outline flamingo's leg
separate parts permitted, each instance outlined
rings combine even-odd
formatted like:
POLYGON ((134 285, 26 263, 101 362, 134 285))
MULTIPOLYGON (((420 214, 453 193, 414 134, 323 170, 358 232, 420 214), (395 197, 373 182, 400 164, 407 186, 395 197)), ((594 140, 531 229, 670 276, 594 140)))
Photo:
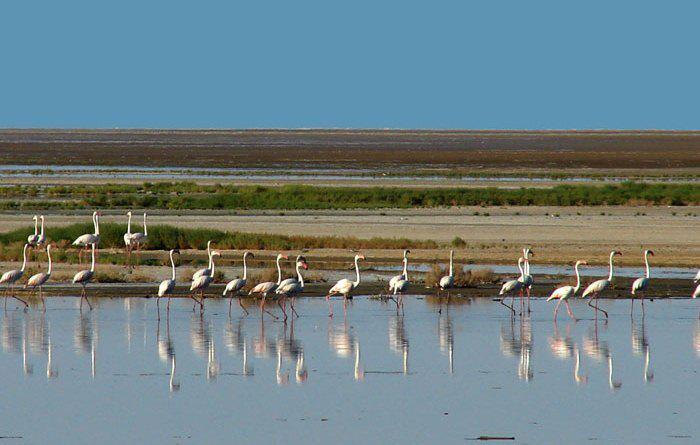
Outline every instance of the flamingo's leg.
POLYGON ((569 315, 572 319, 573 321, 577 321, 577 320, 574 315, 568 302, 568 300, 565 300, 565 304, 567 309, 567 311, 569 315))
POLYGON ((333 308, 332 303, 330 299, 331 295, 330 294, 326 296, 326 299, 328 303, 329 307, 329 317, 333 317, 333 308))
POLYGON ((244 306, 242 302, 242 298, 239 294, 238 299, 239 305, 243 311, 244 311, 247 316, 249 313, 245 307, 244 306))
POLYGON ((556 323, 558 312, 559 307, 562 301, 560 298, 555 306, 554 313, 554 320, 556 323))
POLYGON ((299 318, 299 316, 295 309, 294 305, 295 301, 295 297, 292 297, 290 303, 290 307, 292 311, 293 314, 298 318, 299 318))

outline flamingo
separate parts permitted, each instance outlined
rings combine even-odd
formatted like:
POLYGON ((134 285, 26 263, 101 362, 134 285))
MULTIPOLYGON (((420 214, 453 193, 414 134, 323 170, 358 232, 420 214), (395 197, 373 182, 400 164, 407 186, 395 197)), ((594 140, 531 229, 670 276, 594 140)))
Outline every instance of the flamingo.
POLYGON ((204 275, 210 275, 212 270, 212 256, 211 245, 212 241, 210 239, 207 243, 207 254, 209 261, 208 266, 209 267, 200 269, 193 274, 192 279, 193 280, 194 280, 204 275))
POLYGON ((44 311, 46 310, 45 301, 43 295, 43 286, 49 279, 51 275, 52 271, 52 261, 50 253, 51 245, 46 246, 46 251, 48 259, 48 267, 47 272, 38 273, 30 277, 25 287, 32 287, 32 292, 34 292, 38 286, 39 288, 39 294, 42 304, 44 311))
MULTIPOLYGON (((291 277, 281 281, 278 285, 278 288, 290 284, 294 283, 298 281, 298 277, 291 277)), ((300 255, 299 254, 296 258, 295 263, 304 262, 305 262, 304 256, 300 255)))
POLYGON ((294 302, 297 294, 303 292, 304 288, 304 281, 300 269, 308 270, 308 264, 303 256, 297 256, 296 267, 297 279, 291 282, 286 283, 282 282, 275 290, 275 293, 282 298, 278 302, 283 312, 285 322, 287 318, 285 306, 287 305, 284 301, 287 296, 291 298, 290 306, 293 314, 299 317, 294 307, 294 302))
POLYGON ((513 315, 516 313, 513 307, 514 303, 515 293, 522 290, 523 284, 524 271, 523 266, 524 259, 521 256, 518 260, 518 268, 520 272, 520 276, 518 279, 510 280, 504 283, 500 291, 499 290, 499 295, 504 296, 501 300, 500 303, 510 309, 513 315), (511 295, 511 305, 507 305, 505 302, 506 296, 510 293, 511 295))
POLYGON ((34 230, 34 234, 28 236, 27 241, 27 242, 31 247, 35 247, 37 245, 39 237, 38 219, 38 215, 34 215, 32 219, 33 219, 35 227, 34 230))
POLYGON ((521 302, 521 309, 523 305, 523 291, 526 291, 527 295, 527 309, 530 314, 530 296, 531 288, 534 282, 532 275, 530 275, 530 269, 529 256, 534 256, 534 252, 529 248, 523 248, 524 266, 524 272, 523 276, 519 279, 523 284, 520 290, 521 302))
MULTIPOLYGON (((631 314, 633 314, 634 303, 635 297, 639 292, 644 293, 647 291, 650 281, 650 268, 648 259, 649 255, 654 256, 654 252, 650 250, 645 250, 644 255, 646 270, 645 277, 641 277, 635 280, 632 285, 631 292, 632 296, 631 301, 631 314)), ((641 298, 642 308, 644 314, 644 297, 642 293, 641 298)))
POLYGON ((265 309, 265 301, 268 293, 273 292, 279 285, 282 281, 282 277, 280 263, 280 259, 288 259, 288 256, 281 253, 279 253, 276 258, 276 264, 278 272, 278 278, 277 282, 264 282, 257 284, 254 288, 250 290, 249 295, 258 294, 262 294, 262 299, 260 304, 261 312, 261 317, 263 312, 266 312, 276 318, 278 318, 265 309))
POLYGON ((579 260, 575 264, 574 268, 577 280, 575 287, 569 285, 560 287, 553 291, 549 298, 545 301, 550 301, 555 299, 559 300, 554 309, 554 319, 556 323, 558 309, 562 301, 566 304, 567 311, 572 320, 577 321, 577 320, 574 316, 569 304, 568 299, 576 295, 580 288, 581 282, 579 271, 579 265, 587 265, 587 262, 579 260))
POLYGON ((214 256, 221 256, 220 251, 212 251, 210 259, 211 263, 211 275, 202 275, 198 277, 193 279, 190 287, 190 291, 192 292, 191 298, 196 302, 200 303, 200 310, 204 309, 203 301, 205 297, 204 294, 204 290, 213 282, 214 278, 215 265, 213 260, 214 256), (198 301, 195 296, 195 294, 198 290, 200 293, 200 300, 198 301))
MULTIPOLYGON (((158 290, 158 295, 156 300, 158 309, 159 309, 159 303, 159 299, 167 295, 168 297, 168 301, 166 309, 169 313, 169 308, 171 296, 175 288, 176 284, 176 267, 174 261, 173 254, 180 254, 180 251, 177 249, 171 249, 169 253, 170 260, 172 269, 172 278, 164 280, 160 283, 158 290)), ((158 317, 160 317, 159 314, 159 310, 158 311, 158 317)))
POLYGON ((137 248, 137 252, 140 257, 141 246, 146 243, 148 239, 147 224, 147 214, 148 213, 144 212, 143 217, 143 232, 136 232, 130 235, 130 241, 133 248, 134 243, 137 248))
MULTIPOLYGON (((99 223, 99 217, 102 214, 98 211, 93 211, 92 218, 95 230, 93 234, 84 234, 78 237, 71 245, 84 247, 86 250, 91 244, 98 245, 100 240, 99 223)), ((82 249, 79 253, 79 261, 83 262, 82 261, 82 249)))
MULTIPOLYGON (((4 293, 5 307, 6 309, 7 303, 7 293, 14 287, 14 283, 18 281, 23 275, 26 267, 27 257, 27 250, 30 244, 25 244, 23 248, 23 261, 21 269, 15 269, 4 273, 0 278, 0 284, 8 284, 4 293)), ((25 308, 28 307, 28 303, 22 299, 12 294, 11 296, 24 304, 25 308)))
POLYGON ((692 296, 692 298, 696 298, 700 296, 700 270, 699 270, 694 279, 694 283, 699 283, 694 292, 692 296))
POLYGON ((82 309, 82 303, 84 298, 91 311, 92 307, 87 297, 86 286, 89 282, 93 279, 95 270, 95 256, 96 246, 94 242, 92 245, 92 253, 91 268, 88 270, 84 270, 80 271, 74 275, 72 282, 75 284, 80 284, 82 288, 80 303, 80 309, 82 309))
POLYGON ((339 280, 329 291, 328 295, 326 296, 329 306, 329 317, 333 317, 333 311, 332 304, 330 300, 330 296, 341 294, 344 298, 345 305, 351 291, 357 287, 360 283, 360 274, 358 262, 360 259, 365 260, 365 256, 361 254, 357 254, 354 258, 354 261, 356 273, 356 281, 351 281, 347 278, 339 280))
POLYGON ((238 294, 238 300, 239 304, 247 316, 248 312, 247 309, 243 306, 241 298, 239 291, 246 285, 247 281, 247 269, 246 258, 249 256, 254 257, 253 252, 245 251, 243 255, 243 278, 237 278, 228 282, 223 292, 224 297, 228 294, 226 293, 231 293, 229 304, 229 315, 231 312, 231 305, 234 294, 238 294))
POLYGON ((404 304, 403 306, 403 293, 407 291, 410 285, 408 278, 406 266, 407 262, 407 257, 404 261, 404 274, 402 279, 398 280, 394 283, 393 290, 393 294, 397 307, 397 313, 400 306, 403 313, 404 304), (398 292, 398 298, 396 296, 398 292))
POLYGON ((603 312, 607 320, 608 314, 605 310, 598 308, 597 302, 599 294, 608 288, 611 284, 613 277, 613 258, 616 254, 622 256, 621 251, 611 251, 609 258, 609 274, 608 279, 604 279, 598 280, 590 284, 584 291, 581 297, 582 298, 592 297, 589 300, 588 305, 594 309, 597 317, 598 311, 603 312), (592 303, 595 298, 597 304, 593 305, 592 303))
MULTIPOLYGON (((455 251, 451 250, 450 251, 449 274, 441 278, 439 282, 439 286, 440 290, 444 291, 449 289, 453 287, 454 285, 453 261, 454 252, 455 251)), ((448 292, 448 299, 449 297, 449 290, 448 292)))
POLYGON ((694 282, 700 282, 700 271, 699 269, 694 279, 694 282))
POLYGON ((403 269, 402 274, 394 276, 390 279, 388 291, 393 293, 396 282, 402 279, 406 276, 407 271, 408 257, 410 250, 406 249, 403 253, 403 269))
POLYGON ((130 263, 132 248, 132 243, 131 236, 132 238, 131 228, 132 212, 130 211, 126 213, 128 218, 127 227, 127 232, 123 236, 123 238, 127 255, 127 264, 131 264, 130 263))

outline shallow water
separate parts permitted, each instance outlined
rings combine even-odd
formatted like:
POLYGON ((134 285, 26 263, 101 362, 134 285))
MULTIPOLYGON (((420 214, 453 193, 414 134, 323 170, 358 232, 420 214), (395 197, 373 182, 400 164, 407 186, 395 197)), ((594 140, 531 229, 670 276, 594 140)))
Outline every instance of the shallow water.
POLYGON ((336 316, 329 320, 323 299, 300 299, 296 306, 302 317, 286 325, 268 318, 262 323, 257 310, 243 318, 235 304, 231 318, 225 301, 208 301, 204 316, 192 312, 189 301, 174 299, 168 318, 163 306, 159 322, 153 299, 99 299, 94 310, 78 312, 76 298, 51 298, 47 313, 9 309, 0 320, 0 365, 3 370, 3 420, 0 435, 23 437, 17 442, 110 443, 270 443, 284 441, 288 443, 461 443, 477 436, 514 436, 516 443, 695 443, 700 437, 698 372, 700 368, 700 307, 695 300, 661 300, 646 303, 646 317, 629 318, 629 301, 601 301, 611 313, 610 323, 594 322, 586 306, 577 300, 572 307, 577 316, 589 318, 572 324, 563 308, 556 326, 552 321, 552 304, 534 299, 532 317, 512 319, 500 304, 484 299, 453 305, 439 314, 435 305, 422 298, 407 297, 405 316, 397 316, 394 304, 357 297, 343 316, 342 301, 334 301, 336 316), (576 372, 576 357, 580 357, 580 369, 576 372))

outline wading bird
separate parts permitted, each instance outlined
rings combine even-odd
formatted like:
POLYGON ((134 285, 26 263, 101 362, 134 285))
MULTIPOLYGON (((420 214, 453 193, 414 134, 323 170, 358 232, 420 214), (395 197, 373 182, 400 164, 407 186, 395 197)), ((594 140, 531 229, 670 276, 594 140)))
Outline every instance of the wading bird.
POLYGON ((296 296, 304 290, 304 281, 300 269, 308 270, 308 264, 303 256, 298 256, 296 260, 296 267, 297 279, 291 282, 286 283, 282 283, 275 289, 275 293, 279 296, 278 304, 283 312, 285 322, 287 319, 285 298, 289 297, 291 298, 290 305, 293 315, 298 316, 295 309, 294 304, 296 296))
POLYGON ((632 285, 631 292, 632 296, 631 301, 631 316, 633 313, 635 296, 640 295, 643 314, 644 312, 644 294, 647 290, 649 286, 650 282, 650 268, 648 259, 649 255, 654 256, 654 252, 650 250, 645 250, 644 255, 644 259, 646 268, 645 277, 642 277, 635 280, 632 285))
POLYGON ((28 243, 31 247, 35 247, 38 243, 39 235, 38 220, 38 216, 34 215, 32 219, 33 219, 35 227, 34 230, 34 234, 28 236, 27 241, 27 245, 28 243))
MULTIPOLYGON (((400 307, 403 314, 404 303, 403 305, 403 295, 408 289, 410 285, 410 281, 409 281, 406 268, 404 268, 404 277, 394 283, 393 290, 393 297, 397 307, 397 313, 400 307)), ((405 262, 404 264, 408 263, 406 258, 405 262)))
POLYGON ((401 274, 392 277, 389 282, 388 289, 388 293, 393 293, 396 282, 400 280, 405 279, 407 273, 408 255, 411 251, 407 249, 403 253, 403 261, 402 259, 403 266, 403 270, 401 274))
POLYGON ((522 291, 523 283, 522 279, 524 276, 523 264, 524 260, 521 256, 518 260, 518 268, 520 272, 520 277, 517 279, 506 281, 502 286, 501 290, 499 291, 499 295, 503 296, 500 303, 505 306, 511 311, 512 315, 515 315, 514 305, 515 293, 522 291), (511 305, 506 304, 505 301, 508 294, 511 294, 511 305))
POLYGON ((521 278, 519 278, 523 285, 520 290, 521 302, 521 312, 523 309, 523 300, 524 296, 523 293, 526 292, 527 294, 527 310, 530 314, 530 298, 531 288, 534 283, 534 279, 530 273, 530 266, 529 257, 534 256, 534 252, 529 248, 524 248, 523 250, 524 264, 523 268, 524 272, 521 278))
POLYGON ((365 260, 365 256, 361 254, 357 254, 354 259, 354 263, 356 272, 356 281, 351 281, 348 279, 341 279, 330 289, 326 299, 329 305, 329 317, 333 317, 333 309, 330 297, 334 295, 343 295, 344 299, 344 305, 346 305, 350 292, 360 284, 360 272, 358 262, 360 259, 365 260))
POLYGON ((80 309, 82 309, 82 304, 84 298, 91 311, 92 307, 87 297, 86 286, 89 282, 93 279, 95 270, 95 262, 96 246, 93 242, 92 247, 92 251, 91 268, 88 270, 84 270, 80 271, 74 275, 72 283, 76 284, 80 284, 82 288, 80 303, 80 309))
POLYGON ((137 250, 137 254, 140 255, 141 247, 146 243, 148 239, 147 224, 147 214, 148 213, 144 212, 143 217, 143 232, 136 232, 131 234, 130 241, 133 249, 134 244, 137 250))
MULTIPOLYGON (((7 306, 7 301, 8 293, 14 290, 14 283, 18 281, 23 275, 26 267, 27 257, 27 250, 30 244, 25 244, 23 248, 23 261, 21 269, 15 269, 4 273, 0 278, 0 284, 5 284, 7 285, 6 289, 4 293, 4 301, 5 309, 7 306)), ((13 294, 10 296, 21 302, 25 305, 25 308, 28 307, 28 303, 24 300, 13 294)))
POLYGON ((39 296, 42 302, 43 309, 45 312, 46 308, 45 301, 43 295, 43 286, 49 279, 51 275, 52 271, 52 261, 50 253, 51 245, 46 246, 46 251, 48 259, 48 267, 47 272, 38 273, 30 277, 25 287, 32 287, 32 294, 39 286, 39 296))
POLYGON ((167 279, 162 281, 159 286, 158 291, 158 296, 156 300, 158 309, 158 318, 160 318, 159 313, 159 299, 165 296, 168 296, 168 302, 166 308, 167 311, 169 311, 170 299, 176 285, 176 268, 173 256, 175 253, 180 254, 180 251, 177 249, 170 249, 169 256, 170 260, 172 269, 172 274, 171 279, 167 279))
POLYGON ((93 211, 92 218, 94 226, 94 233, 90 234, 84 234, 78 237, 71 245, 82 247, 85 249, 79 251, 79 260, 82 264, 82 255, 83 251, 88 249, 92 245, 98 246, 100 239, 99 222, 99 218, 101 215, 101 213, 97 211, 93 211))
POLYGON ((268 293, 273 292, 279 285, 282 281, 282 275, 281 271, 280 260, 284 259, 288 259, 288 256, 283 254, 279 253, 276 258, 276 265, 278 272, 278 278, 277 282, 263 282, 258 284, 250 290, 249 295, 260 294, 262 297, 260 305, 261 313, 261 317, 263 312, 267 312, 267 313, 275 318, 279 318, 273 314, 265 309, 265 303, 268 293))
POLYGON ((42 246, 46 243, 45 227, 45 219, 44 215, 40 215, 39 219, 41 220, 41 225, 39 235, 36 244, 37 247, 42 246))
POLYGON ((249 251, 245 251, 243 255, 243 274, 242 278, 237 278, 228 282, 223 292, 223 296, 225 297, 230 293, 229 306, 229 316, 231 312, 231 306, 233 297, 237 295, 239 304, 242 309, 247 315, 248 313, 247 309, 243 306, 241 296, 239 292, 246 285, 247 281, 247 266, 246 259, 248 256, 253 257, 255 256, 249 251))
POLYGON ((560 287, 555 290, 546 301, 550 301, 555 299, 559 299, 554 309, 554 319, 556 323, 558 310, 561 303, 564 302, 569 316, 575 321, 577 320, 572 311, 569 304, 568 299, 574 296, 579 291, 581 284, 581 280, 579 272, 579 266, 589 264, 585 261, 578 260, 575 264, 574 268, 576 276, 576 287, 568 285, 560 287))
POLYGON ((604 310, 599 308, 597 302, 599 295, 610 286, 613 278, 613 258, 616 254, 622 256, 621 251, 611 251, 609 258, 609 275, 607 279, 598 280, 590 284, 584 291, 581 298, 585 298, 589 297, 588 305, 594 309, 597 318, 598 311, 603 312, 607 320, 609 314, 604 310), (592 304, 594 299, 596 305, 592 304))
POLYGON ((207 254, 209 262, 208 263, 208 267, 197 270, 192 277, 192 281, 204 275, 211 275, 212 271, 212 256, 211 245, 212 241, 210 239, 207 243, 207 254))
POLYGON ((439 286, 440 290, 444 291, 448 291, 448 299, 449 297, 449 291, 454 285, 454 280, 453 261, 454 251, 450 249, 450 254, 449 271, 448 275, 442 277, 439 282, 439 286))
POLYGON ((204 308, 203 302, 205 297, 204 292, 214 280, 215 265, 214 260, 214 256, 221 256, 220 251, 212 251, 210 259, 211 261, 211 271, 210 275, 202 275, 192 280, 190 291, 192 292, 191 297, 195 302, 200 304, 200 310, 201 312, 204 308), (196 292, 200 292, 200 300, 197 300, 195 296, 196 292))

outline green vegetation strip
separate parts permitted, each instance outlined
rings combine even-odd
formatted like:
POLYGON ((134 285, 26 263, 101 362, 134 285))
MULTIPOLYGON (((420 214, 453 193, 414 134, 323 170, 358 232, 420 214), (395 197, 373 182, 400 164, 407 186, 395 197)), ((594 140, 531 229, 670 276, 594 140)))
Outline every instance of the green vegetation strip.
POLYGON ((187 182, 174 183, 146 183, 142 185, 117 185, 19 186, 0 188, 0 209, 10 210, 35 209, 74 209, 88 207, 107 209, 112 208, 136 208, 181 210, 236 209, 360 209, 461 206, 499 206, 506 205, 531 206, 661 205, 700 205, 700 184, 668 184, 625 182, 618 185, 562 185, 549 188, 533 188, 505 189, 493 187, 483 188, 404 188, 382 187, 324 187, 291 185, 276 187, 219 185, 203 185, 187 182))
MULTIPOLYGON (((231 232, 209 229, 180 228, 167 225, 149 225, 147 250, 168 250, 172 248, 187 249, 205 249, 208 240, 213 240, 215 247, 221 249, 244 249, 295 250, 307 248, 382 249, 421 248, 430 249, 439 247, 435 241, 419 241, 402 238, 382 238, 362 239, 351 237, 332 237, 290 236, 266 234, 231 232)), ((94 232, 93 224, 89 223, 51 228, 47 233, 50 242, 65 247, 82 234, 94 232)), ((14 258, 21 258, 21 247, 29 234, 33 233, 33 226, 0 234, 0 246, 12 246, 11 253, 0 248, 0 259, 7 255, 14 258)), ((126 230, 126 225, 110 224, 100 224, 101 239, 100 248, 124 248, 123 235, 126 230)), ((132 225, 132 232, 143 230, 139 227, 132 225)))

